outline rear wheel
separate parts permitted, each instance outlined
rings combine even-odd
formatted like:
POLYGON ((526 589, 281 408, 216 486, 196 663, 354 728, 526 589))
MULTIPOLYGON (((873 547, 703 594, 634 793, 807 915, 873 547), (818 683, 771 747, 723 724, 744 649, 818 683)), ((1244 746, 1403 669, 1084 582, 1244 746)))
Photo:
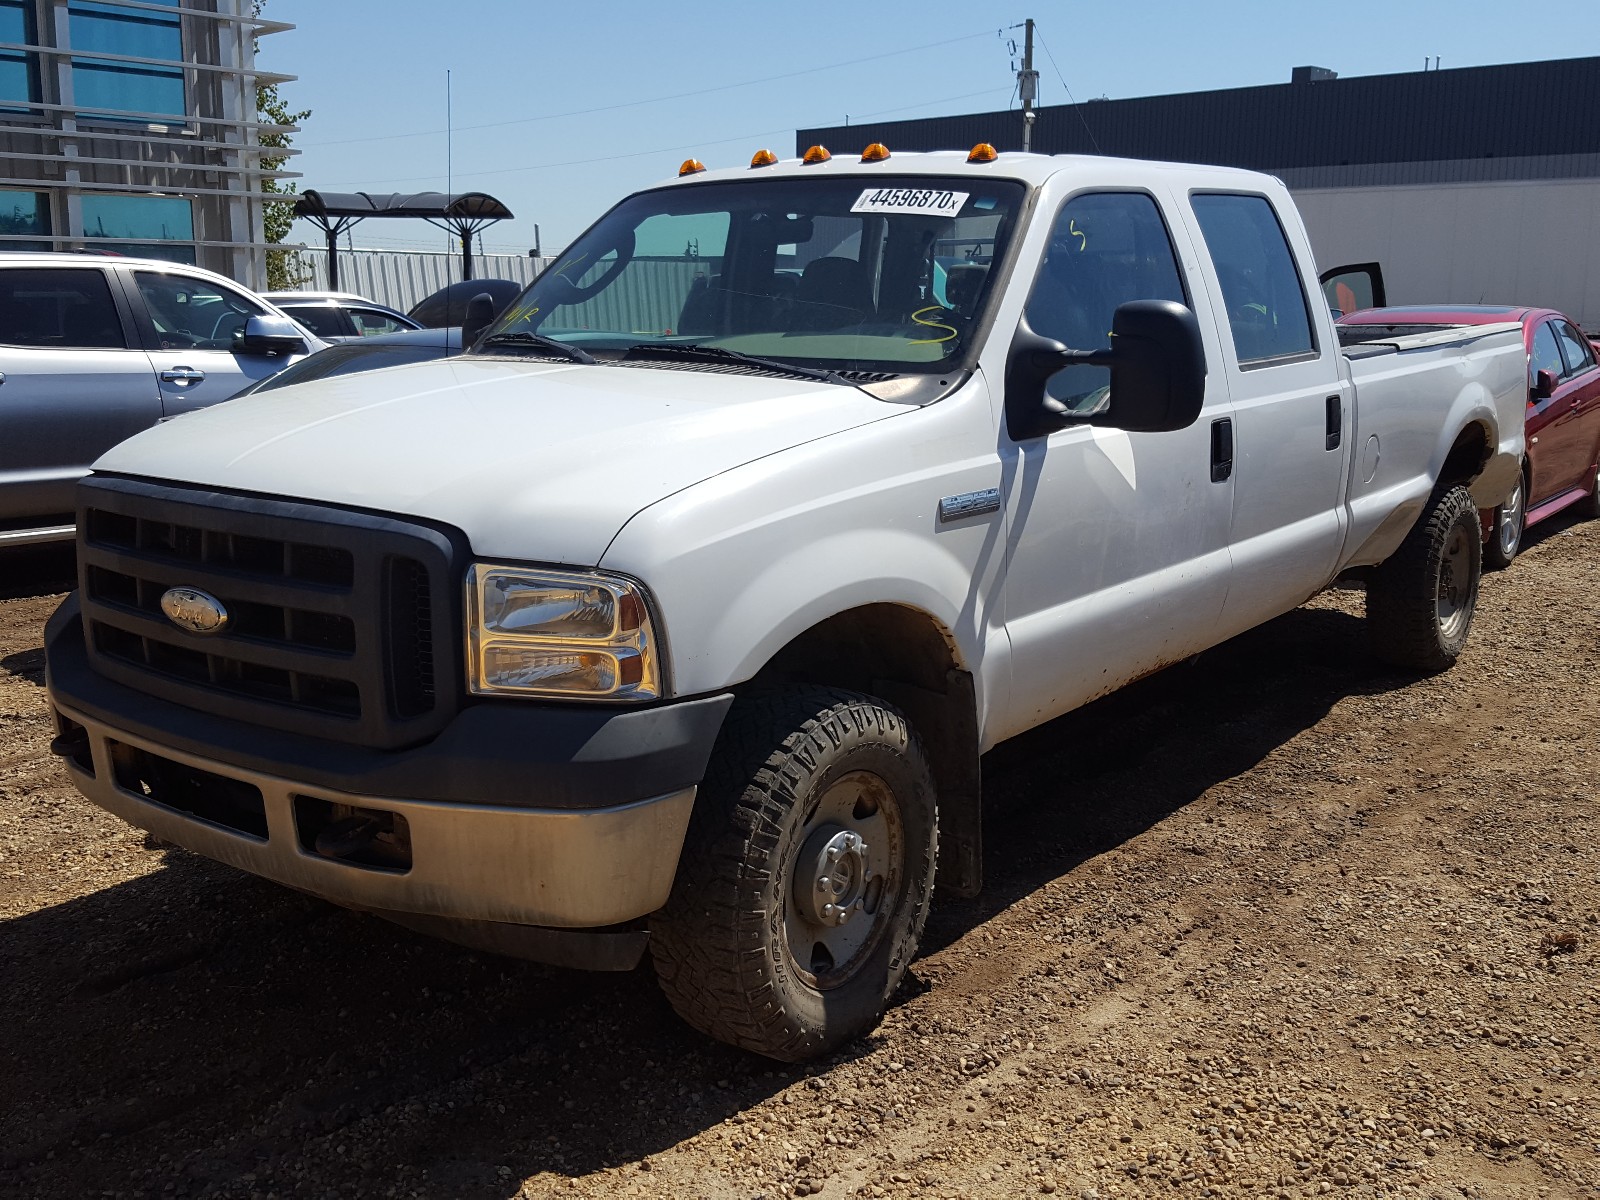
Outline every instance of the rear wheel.
POLYGON ((1492 570, 1508 567, 1519 551, 1526 525, 1526 491, 1524 478, 1520 473, 1514 490, 1494 512, 1490 536, 1484 546, 1484 565, 1492 570))
POLYGON ((875 1026, 917 949, 933 884, 937 819, 932 778, 922 747, 901 713, 884 702, 857 693, 807 686, 747 697, 730 714, 696 805, 672 897, 652 923, 651 951, 663 990, 680 1017, 715 1038, 782 1061, 799 1061, 826 1053, 875 1026))
POLYGON ((1393 555, 1372 572, 1367 591, 1367 620, 1374 651, 1382 660, 1401 668, 1430 673, 1451 668, 1465 646, 1475 608, 1482 565, 1483 544, 1478 514, 1465 487, 1457 486, 1435 492, 1422 516, 1393 555))

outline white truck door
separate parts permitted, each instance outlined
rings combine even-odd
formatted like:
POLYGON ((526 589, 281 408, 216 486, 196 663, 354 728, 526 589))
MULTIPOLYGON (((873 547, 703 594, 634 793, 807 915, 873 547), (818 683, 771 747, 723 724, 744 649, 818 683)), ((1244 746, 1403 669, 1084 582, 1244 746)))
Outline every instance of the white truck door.
POLYGON ((150 360, 141 349, 130 347, 129 324, 103 269, 98 266, 40 267, 18 266, 0 270, 0 526, 25 526, 42 518, 64 517, 75 510, 74 488, 94 460, 113 445, 156 423, 162 413, 150 360))
MULTIPOLYGON (((1234 487, 1226 466, 1229 399, 1219 371, 1210 372, 1202 417, 1185 430, 1138 434, 1081 425, 1017 442, 1003 435, 1000 445, 1012 543, 1004 588, 1014 663, 1010 734, 1025 729, 1211 644, 1230 578, 1227 540, 1234 487)), ((1120 304, 1139 299, 1167 299, 1194 306, 1197 280, 1182 268, 1158 200, 1144 191, 1082 192, 1061 205, 1025 313, 1031 328, 1076 350, 1108 346, 1113 313, 1120 304)), ((1100 367, 1072 366, 1051 378, 1048 393, 1072 410, 1091 411, 1106 400, 1110 372, 1100 367)), ((1216 334, 1202 296, 1200 310, 1208 360, 1216 354, 1216 334)), ((1192 259, 1188 239, 1180 234, 1185 259, 1192 259)))
POLYGON ((237 354, 232 351, 232 336, 253 315, 267 315, 268 310, 243 294, 205 278, 174 272, 133 270, 133 281, 148 311, 149 356, 158 377, 164 415, 169 417, 229 399, 249 384, 284 367, 287 358, 237 354))
POLYGON ((1296 263, 1311 261, 1308 244, 1291 209, 1284 218, 1266 195, 1199 192, 1189 197, 1214 295, 1220 297, 1222 357, 1212 368, 1225 376, 1234 411, 1235 475, 1231 540, 1234 581, 1221 621, 1227 637, 1291 609, 1328 583, 1335 571, 1344 537, 1345 513, 1340 499, 1348 461, 1353 390, 1341 371, 1339 346, 1318 290, 1308 284, 1296 263))

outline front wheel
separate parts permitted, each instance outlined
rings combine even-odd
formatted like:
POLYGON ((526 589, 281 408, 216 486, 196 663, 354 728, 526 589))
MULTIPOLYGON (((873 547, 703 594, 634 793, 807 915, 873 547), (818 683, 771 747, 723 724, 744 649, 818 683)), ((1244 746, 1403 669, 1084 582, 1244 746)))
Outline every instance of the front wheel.
POLYGON ((1420 518, 1393 555, 1373 571, 1367 587, 1367 621, 1374 650, 1380 659, 1398 667, 1432 674, 1452 667, 1464 648, 1475 608, 1482 567, 1483 541, 1478 513, 1466 488, 1457 486, 1436 492, 1420 518))
POLYGON ((670 1004, 688 1023, 716 1039, 791 1063, 827 1053, 876 1025, 916 951, 931 895, 938 839, 934 783, 921 744, 899 710, 871 697, 835 689, 805 686, 745 697, 731 711, 696 804, 671 899, 652 922, 651 950, 658 977, 670 1004))
POLYGON ((1515 488, 1502 504, 1494 510, 1490 535, 1484 546, 1484 563, 1487 568, 1499 570, 1507 567, 1518 553, 1525 530, 1526 518, 1526 494, 1524 477, 1519 474, 1515 488))

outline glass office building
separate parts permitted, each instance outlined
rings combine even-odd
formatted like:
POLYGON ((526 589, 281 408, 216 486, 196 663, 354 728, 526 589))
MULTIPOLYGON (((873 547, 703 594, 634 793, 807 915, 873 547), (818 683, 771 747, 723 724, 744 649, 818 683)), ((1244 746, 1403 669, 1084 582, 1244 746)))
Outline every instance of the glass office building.
POLYGON ((261 181, 294 173, 262 171, 259 135, 255 86, 290 79, 254 68, 256 38, 292 27, 253 16, 251 0, 0 0, 0 250, 95 249, 195 263, 259 288, 265 284, 261 181))

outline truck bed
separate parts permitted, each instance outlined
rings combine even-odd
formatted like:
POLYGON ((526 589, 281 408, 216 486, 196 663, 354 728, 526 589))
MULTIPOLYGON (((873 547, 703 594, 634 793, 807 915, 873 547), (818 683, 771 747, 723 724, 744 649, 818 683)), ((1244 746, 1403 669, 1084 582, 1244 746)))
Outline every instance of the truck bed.
POLYGON ((1384 327, 1337 327, 1357 396, 1347 494, 1348 520, 1346 564, 1350 566, 1373 565, 1392 553, 1421 512, 1440 470, 1438 432, 1441 427, 1463 428, 1477 417, 1487 429, 1499 429, 1500 443, 1489 448, 1488 463, 1471 487, 1474 502, 1486 509, 1499 504, 1514 486, 1523 452, 1523 412, 1527 392, 1526 361, 1521 324, 1509 322, 1492 325, 1426 327, 1398 334, 1384 327))

